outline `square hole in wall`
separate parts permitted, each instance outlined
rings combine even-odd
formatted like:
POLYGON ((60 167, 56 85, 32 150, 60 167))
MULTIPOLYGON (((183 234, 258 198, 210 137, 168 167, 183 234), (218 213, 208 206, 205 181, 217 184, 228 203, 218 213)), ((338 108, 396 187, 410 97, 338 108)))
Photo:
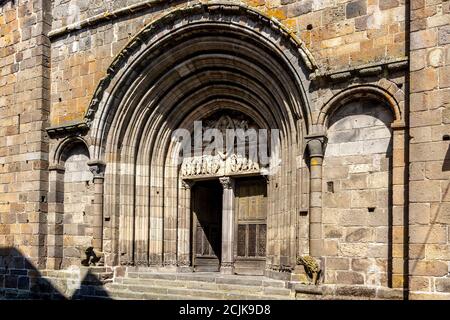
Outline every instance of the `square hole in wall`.
POLYGON ((327 184, 327 192, 334 193, 334 182, 332 181, 328 181, 327 184))

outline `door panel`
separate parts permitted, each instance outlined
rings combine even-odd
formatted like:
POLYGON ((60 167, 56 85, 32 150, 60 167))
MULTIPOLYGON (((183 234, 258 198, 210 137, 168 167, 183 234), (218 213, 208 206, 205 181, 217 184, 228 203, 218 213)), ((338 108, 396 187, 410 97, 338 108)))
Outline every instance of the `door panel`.
POLYGON ((222 201, 222 191, 221 186, 218 181, 209 181, 207 182, 198 182, 193 189, 193 224, 194 228, 193 243, 193 251, 194 271, 209 271, 207 272, 219 271, 220 266, 221 248, 221 223, 222 201))
POLYGON ((264 273, 266 252, 267 224, 266 226, 267 208, 267 185, 265 179, 259 178, 252 178, 238 179, 236 182, 236 199, 235 203, 236 217, 235 266, 235 272, 239 274, 255 274, 260 275, 264 273))

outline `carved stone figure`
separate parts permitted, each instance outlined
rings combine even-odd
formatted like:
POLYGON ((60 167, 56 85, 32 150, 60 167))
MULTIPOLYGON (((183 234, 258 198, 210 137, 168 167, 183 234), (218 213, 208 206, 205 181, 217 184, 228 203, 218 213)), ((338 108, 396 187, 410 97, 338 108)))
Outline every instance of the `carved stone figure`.
POLYGON ((86 258, 87 259, 83 259, 81 263, 84 266, 91 266, 102 265, 103 255, 103 253, 102 252, 96 253, 95 252, 93 247, 89 247, 85 250, 86 258))
POLYGON ((298 258, 297 263, 299 265, 303 265, 306 273, 307 273, 308 277, 312 279, 312 283, 316 285, 318 284, 320 278, 321 272, 320 266, 314 258, 310 256, 304 256, 298 258))

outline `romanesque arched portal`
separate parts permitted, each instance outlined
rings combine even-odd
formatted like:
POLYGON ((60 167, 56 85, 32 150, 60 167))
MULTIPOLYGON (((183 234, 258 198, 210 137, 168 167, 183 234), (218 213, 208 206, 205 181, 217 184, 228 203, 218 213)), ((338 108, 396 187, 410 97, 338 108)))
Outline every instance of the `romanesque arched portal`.
MULTIPOLYGON (((200 180, 220 180, 222 188, 220 216, 217 220, 221 222, 221 253, 219 258, 222 270, 229 272, 238 256, 257 258, 259 270, 292 270, 295 265, 296 251, 296 215, 300 207, 300 179, 297 161, 304 151, 303 136, 307 133, 310 122, 309 100, 306 93, 309 83, 307 75, 314 69, 314 62, 301 43, 286 32, 278 23, 244 7, 223 5, 201 5, 172 13, 147 27, 125 48, 110 68, 109 74, 100 85, 86 116, 91 129, 93 159, 106 164, 104 187, 104 236, 103 247, 109 264, 136 265, 193 266, 193 250, 195 246, 192 203, 194 194, 192 187, 200 180), (207 161, 196 164, 179 161, 180 143, 172 134, 181 128, 191 133, 195 122, 217 116, 215 121, 244 123, 250 121, 259 129, 278 130, 280 139, 277 149, 282 165, 272 174, 263 173, 258 163, 249 164, 247 160, 235 154, 226 154, 222 160, 224 167, 232 156, 235 166, 233 170, 210 170, 215 164, 207 161), (265 184, 257 194, 265 200, 251 200, 261 202, 252 219, 240 220, 236 213, 236 196, 244 193, 242 179, 249 176, 265 184), (240 239, 247 243, 244 251, 236 246, 240 239)), ((245 271, 245 261, 240 268, 245 271)))

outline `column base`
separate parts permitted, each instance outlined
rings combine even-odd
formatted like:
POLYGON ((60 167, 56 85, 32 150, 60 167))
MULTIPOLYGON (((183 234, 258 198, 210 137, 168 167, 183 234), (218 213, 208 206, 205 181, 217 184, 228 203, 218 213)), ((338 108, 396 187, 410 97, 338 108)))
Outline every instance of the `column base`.
POLYGON ((189 266, 178 266, 177 269, 177 273, 190 273, 194 272, 194 271, 193 267, 189 266))
POLYGON ((222 274, 233 275, 234 273, 234 268, 233 264, 222 264, 220 268, 220 273, 222 274))

